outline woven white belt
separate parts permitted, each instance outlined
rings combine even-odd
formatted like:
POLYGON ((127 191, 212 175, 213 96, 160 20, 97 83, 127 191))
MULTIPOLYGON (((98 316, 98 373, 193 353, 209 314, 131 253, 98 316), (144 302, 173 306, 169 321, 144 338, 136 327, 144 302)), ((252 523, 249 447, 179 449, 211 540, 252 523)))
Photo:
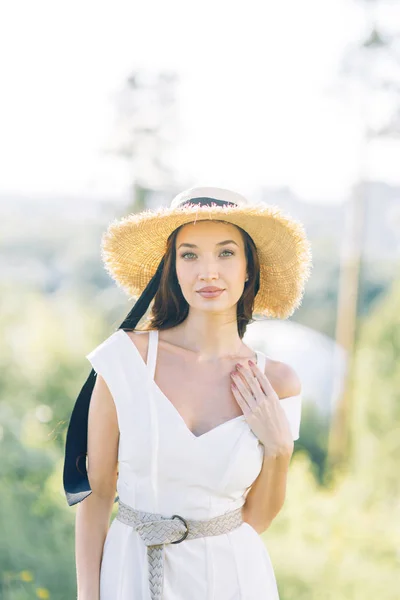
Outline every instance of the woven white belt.
POLYGON ((185 519, 179 515, 168 517, 159 514, 136 510, 120 501, 116 518, 123 523, 133 527, 139 534, 147 547, 150 595, 152 600, 161 600, 163 591, 164 545, 169 544, 179 543, 186 539, 191 539, 206 536, 214 536, 229 532, 237 528, 243 523, 241 507, 230 512, 207 520, 199 520, 185 519))

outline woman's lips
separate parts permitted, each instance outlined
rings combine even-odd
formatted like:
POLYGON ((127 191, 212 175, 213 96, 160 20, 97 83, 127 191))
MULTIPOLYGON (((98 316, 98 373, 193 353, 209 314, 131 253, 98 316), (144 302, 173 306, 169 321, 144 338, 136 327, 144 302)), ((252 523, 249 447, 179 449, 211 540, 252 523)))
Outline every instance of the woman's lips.
POLYGON ((214 291, 207 291, 209 292, 203 291, 199 291, 198 293, 205 298, 211 298, 220 296, 224 290, 218 290, 214 291))

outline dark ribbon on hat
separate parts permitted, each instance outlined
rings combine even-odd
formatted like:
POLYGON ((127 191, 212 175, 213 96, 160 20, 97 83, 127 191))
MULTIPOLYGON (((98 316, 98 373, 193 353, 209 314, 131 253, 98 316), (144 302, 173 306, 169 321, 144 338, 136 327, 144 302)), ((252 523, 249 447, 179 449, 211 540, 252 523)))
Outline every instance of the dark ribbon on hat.
POLYGON ((177 205, 179 206, 186 206, 192 204, 207 205, 211 206, 211 203, 221 206, 224 205, 233 206, 237 206, 237 204, 231 201, 220 200, 207 197, 199 197, 184 201, 181 203, 177 205))
MULTIPOLYGON (((88 416, 90 401, 97 374, 93 367, 75 402, 71 415, 66 438, 63 477, 63 485, 68 505, 72 506, 80 502, 92 493, 89 482, 86 465, 87 448, 88 416)), ((160 262, 156 272, 118 329, 133 330, 148 308, 158 289, 164 264, 164 256, 160 262)), ((238 206, 234 203, 206 197, 198 197, 184 202, 178 206, 193 204, 206 205, 216 204, 238 206)), ((118 500, 117 496, 114 501, 118 500)))

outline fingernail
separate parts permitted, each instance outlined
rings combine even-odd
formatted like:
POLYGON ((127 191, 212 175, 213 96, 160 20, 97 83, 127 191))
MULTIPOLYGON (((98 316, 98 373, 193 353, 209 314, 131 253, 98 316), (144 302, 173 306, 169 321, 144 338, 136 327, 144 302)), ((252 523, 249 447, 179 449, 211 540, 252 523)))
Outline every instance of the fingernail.
POLYGON ((255 363, 250 359, 249 358, 248 363, 249 365, 254 366, 255 366, 255 363))

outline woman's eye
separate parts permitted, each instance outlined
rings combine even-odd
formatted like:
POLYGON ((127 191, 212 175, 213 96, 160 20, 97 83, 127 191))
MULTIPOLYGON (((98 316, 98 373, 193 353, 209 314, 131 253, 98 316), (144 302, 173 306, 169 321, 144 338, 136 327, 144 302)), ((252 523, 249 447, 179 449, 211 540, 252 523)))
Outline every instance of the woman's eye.
MULTIPOLYGON (((194 256, 196 255, 192 252, 186 252, 181 255, 182 258, 186 258, 188 255, 192 255, 194 256)), ((226 252, 230 253, 227 255, 234 255, 234 252, 230 250, 225 250, 220 253, 222 254, 226 252)))

